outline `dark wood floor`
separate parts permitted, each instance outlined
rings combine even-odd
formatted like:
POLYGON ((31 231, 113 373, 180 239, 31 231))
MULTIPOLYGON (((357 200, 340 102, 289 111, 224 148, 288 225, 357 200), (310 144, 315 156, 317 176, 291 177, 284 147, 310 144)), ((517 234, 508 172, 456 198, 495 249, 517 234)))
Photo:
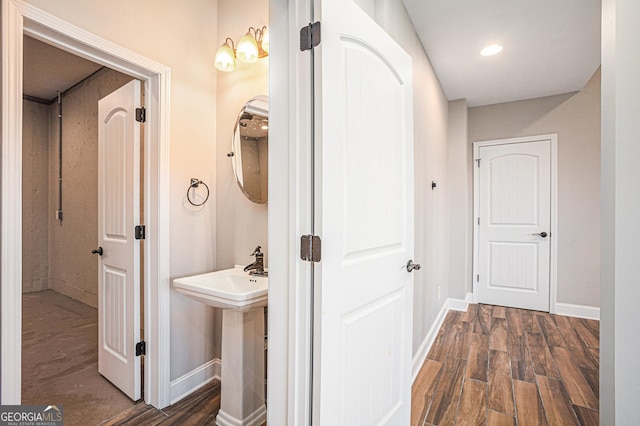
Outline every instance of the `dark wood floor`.
POLYGON ((532 311, 486 305, 470 305, 467 312, 449 312, 412 388, 412 425, 593 425, 599 424, 599 322, 532 311))
POLYGON ((175 404, 161 410, 145 404, 140 403, 130 409, 103 423, 102 426, 130 426, 183 425, 188 426, 203 425, 214 425, 216 417, 220 407, 220 383, 217 379, 175 404))

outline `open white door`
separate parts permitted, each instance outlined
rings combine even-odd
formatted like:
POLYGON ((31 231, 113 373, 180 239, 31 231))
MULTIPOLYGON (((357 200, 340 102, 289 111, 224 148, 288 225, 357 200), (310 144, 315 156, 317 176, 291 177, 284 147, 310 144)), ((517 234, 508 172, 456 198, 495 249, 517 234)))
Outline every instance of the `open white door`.
POLYGON ((549 311, 550 277, 551 201, 551 141, 533 139, 529 141, 488 145, 477 148, 476 165, 476 194, 478 218, 477 228, 477 246, 476 290, 477 302, 544 311, 549 311))
POLYGON ((135 239, 135 226, 139 224, 140 216, 140 124, 136 120, 136 107, 140 106, 141 90, 139 81, 134 80, 99 101, 99 130, 98 205, 99 216, 98 225, 98 241, 103 253, 99 258, 98 281, 99 285, 98 332, 98 371, 132 399, 137 401, 141 396, 140 357, 135 354, 135 347, 140 338, 140 241, 135 239))
POLYGON ((316 357, 314 361, 314 424, 339 425, 410 424, 410 411, 413 279, 406 266, 414 251, 412 58, 369 16, 352 1, 321 0, 322 41, 316 49, 316 79, 320 78, 316 123, 320 133, 320 185, 316 184, 316 191, 321 191, 318 228, 322 241, 322 259, 316 268, 320 273, 316 283, 316 357))

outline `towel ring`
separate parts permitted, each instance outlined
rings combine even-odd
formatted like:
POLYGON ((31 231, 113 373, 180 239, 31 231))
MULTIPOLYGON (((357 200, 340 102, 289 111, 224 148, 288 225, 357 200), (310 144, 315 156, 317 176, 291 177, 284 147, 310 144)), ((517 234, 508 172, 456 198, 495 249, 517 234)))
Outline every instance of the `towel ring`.
POLYGON ((191 184, 189 186, 187 190, 187 199, 190 204, 194 206, 198 207, 203 205, 208 201, 210 193, 208 185, 201 180, 200 180, 196 178, 192 178, 191 180, 191 184), (200 203, 195 203, 191 198, 190 192, 191 188, 197 188, 201 183, 206 189, 206 196, 204 200, 200 203))

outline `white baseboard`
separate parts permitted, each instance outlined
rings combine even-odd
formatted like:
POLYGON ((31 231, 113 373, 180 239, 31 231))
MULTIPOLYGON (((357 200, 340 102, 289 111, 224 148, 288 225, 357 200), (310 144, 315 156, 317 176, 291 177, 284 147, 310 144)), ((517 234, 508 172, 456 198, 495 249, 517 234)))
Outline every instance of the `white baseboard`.
POLYGON ((570 304, 566 303, 556 303, 556 314, 561 315, 583 318, 596 320, 600 320, 600 308, 592 306, 570 304))
POLYGON ((469 304, 472 299, 472 293, 467 293, 465 300, 448 298, 443 305, 434 322, 425 337, 413 359, 412 366, 412 384, 416 378, 421 368, 424 363, 439 330, 442 325, 447 314, 451 310, 462 311, 466 312, 469 304))
POLYGON ((221 360, 216 358, 191 371, 176 379, 171 381, 170 386, 170 404, 174 404, 203 386, 215 379, 220 380, 221 374, 221 360))
POLYGON ((447 299, 448 305, 451 310, 461 311, 466 312, 468 308, 469 303, 472 303, 472 299, 473 297, 472 293, 467 293, 464 300, 451 298, 447 299))

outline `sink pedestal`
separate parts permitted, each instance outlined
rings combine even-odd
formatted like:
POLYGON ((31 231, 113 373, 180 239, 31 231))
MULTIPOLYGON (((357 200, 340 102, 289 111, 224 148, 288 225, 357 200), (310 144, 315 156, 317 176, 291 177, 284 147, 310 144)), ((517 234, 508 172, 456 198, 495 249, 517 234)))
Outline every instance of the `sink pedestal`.
POLYGON ((260 307, 246 310, 230 309, 223 309, 222 336, 221 406, 215 423, 220 426, 261 426, 266 420, 265 389, 264 309, 260 307))

